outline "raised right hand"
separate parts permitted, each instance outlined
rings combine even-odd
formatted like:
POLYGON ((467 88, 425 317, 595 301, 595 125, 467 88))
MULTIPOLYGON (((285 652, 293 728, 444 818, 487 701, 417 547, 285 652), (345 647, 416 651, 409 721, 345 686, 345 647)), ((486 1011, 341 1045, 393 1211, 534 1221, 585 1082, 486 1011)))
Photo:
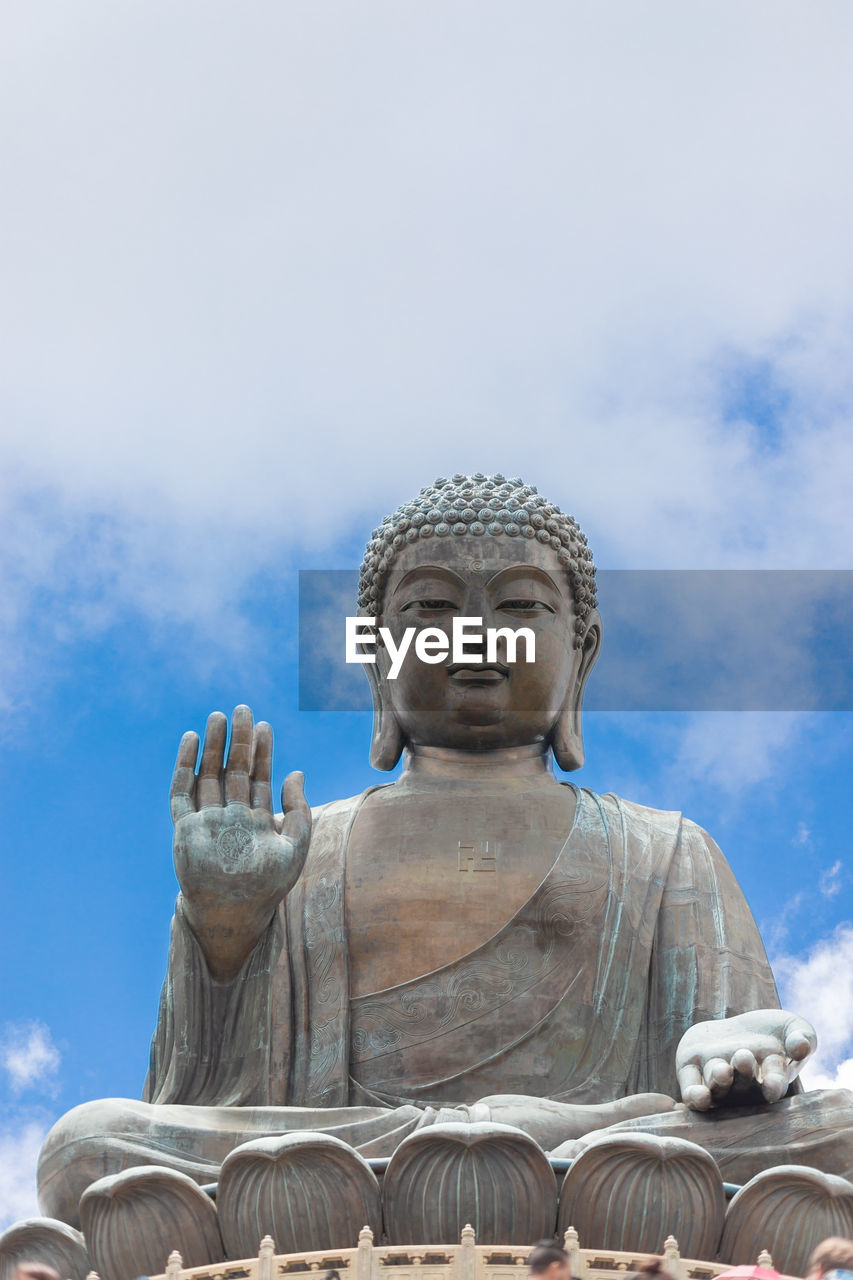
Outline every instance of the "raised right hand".
POLYGON ((256 944, 281 899, 291 890, 302 870, 310 842, 311 814, 303 793, 303 774, 289 773, 282 788, 283 815, 274 817, 271 798, 272 730, 264 721, 254 727, 251 709, 241 705, 234 710, 230 745, 226 762, 227 717, 216 711, 208 719, 198 773, 199 735, 187 732, 181 740, 169 798, 174 825, 174 860, 187 918, 203 949, 213 976, 223 981, 233 976, 256 944))

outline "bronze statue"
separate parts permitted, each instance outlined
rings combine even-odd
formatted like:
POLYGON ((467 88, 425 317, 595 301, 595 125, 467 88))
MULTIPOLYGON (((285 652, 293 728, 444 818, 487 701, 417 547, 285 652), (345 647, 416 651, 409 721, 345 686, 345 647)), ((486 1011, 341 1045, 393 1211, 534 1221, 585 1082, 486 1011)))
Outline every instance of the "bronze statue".
POLYGON ((407 626, 447 628, 454 615, 481 617, 485 626, 530 627, 536 636, 536 661, 430 664, 407 658, 397 679, 389 681, 386 649, 367 667, 376 706, 371 761, 382 770, 406 763, 398 781, 309 811, 298 772, 287 776, 279 816, 271 801, 272 730, 243 707, 235 709, 226 759, 227 720, 219 712, 209 717, 202 751, 193 732, 181 741, 172 790, 175 867, 181 885, 145 1100, 88 1103, 65 1116, 47 1138, 39 1165, 44 1211, 75 1224, 81 1195, 96 1178, 135 1166, 164 1165, 210 1183, 230 1150, 254 1138, 303 1130, 334 1134, 366 1156, 389 1155, 407 1134, 435 1123, 491 1120, 521 1128, 549 1152, 574 1152, 586 1135, 612 1125, 688 1139, 706 1148, 733 1182, 791 1159, 835 1174, 853 1175, 853 1095, 802 1091, 796 1077, 816 1038, 805 1019, 781 1009, 759 933, 731 871, 712 838, 678 813, 658 811, 556 780, 551 760, 568 772, 583 765, 581 702, 602 641, 592 558, 578 525, 517 478, 456 476, 435 482, 376 529, 362 565, 359 609, 397 633, 407 626))

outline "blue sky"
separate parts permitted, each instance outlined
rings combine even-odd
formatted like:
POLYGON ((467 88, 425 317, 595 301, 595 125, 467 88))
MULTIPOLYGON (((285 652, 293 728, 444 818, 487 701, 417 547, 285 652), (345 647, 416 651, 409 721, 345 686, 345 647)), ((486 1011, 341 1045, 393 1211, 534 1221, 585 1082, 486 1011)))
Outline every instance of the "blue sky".
MULTIPOLYGON (((520 474, 581 521, 602 568, 851 569, 853 301, 850 47, 853 13, 847 3, 548 3, 298 4, 16 2, 0 18, 0 161, 4 175, 0 390, 0 741, 2 792, 3 987, 0 1008, 0 1203, 9 1221, 33 1210, 33 1155, 50 1119, 89 1097, 139 1096, 164 968, 173 896, 167 786, 180 733, 245 700, 276 729, 276 775, 302 767, 312 804, 358 791, 371 781, 364 714, 298 712, 294 623, 299 568, 352 568, 376 519, 440 474, 480 470, 520 474)), ((853 1081, 853 928, 850 924, 853 716, 780 713, 595 713, 586 720, 588 763, 578 782, 689 815, 710 830, 728 855, 760 923, 788 1004, 815 1020, 822 1045, 811 1079, 853 1081)))

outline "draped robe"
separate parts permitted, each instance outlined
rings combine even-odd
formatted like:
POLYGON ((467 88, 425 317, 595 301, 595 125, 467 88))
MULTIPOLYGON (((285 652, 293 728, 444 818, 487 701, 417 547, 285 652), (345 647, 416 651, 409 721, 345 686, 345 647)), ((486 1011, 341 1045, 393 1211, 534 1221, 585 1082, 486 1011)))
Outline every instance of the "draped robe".
POLYGON ((178 903, 145 1096, 150 1102, 221 1106, 432 1108, 472 1104, 493 1093, 516 1093, 580 1103, 602 1103, 644 1091, 678 1096, 674 1054, 683 1031, 696 1022, 779 1005, 776 989, 756 925, 724 856, 707 833, 675 812, 663 812, 578 788, 572 825, 553 865, 526 903, 487 940, 439 969, 385 990, 353 998, 349 992, 346 914, 346 858, 350 832, 366 794, 315 810, 310 851, 303 874, 236 977, 229 983, 214 982, 178 903))
MULTIPOLYGON (((144 1101, 113 1099, 75 1107, 50 1130, 39 1160, 39 1194, 44 1212, 76 1226, 80 1196, 96 1178, 138 1165, 166 1165, 208 1183, 232 1149, 254 1138, 296 1130, 318 1130, 338 1136, 367 1156, 388 1156, 409 1132, 444 1121, 503 1120, 529 1128, 548 1149, 571 1155, 561 1103, 606 1104, 641 1093, 678 1098, 674 1053, 689 1025, 779 1005, 761 938, 731 871, 713 839, 683 816, 576 789, 575 816, 554 864, 523 906, 484 942, 430 973, 381 991, 354 997, 349 990, 345 860, 351 830, 366 794, 317 809, 304 873, 233 981, 214 982, 178 901, 144 1101)), ((626 1120, 612 1104, 582 1113, 584 1133, 606 1127, 687 1138, 711 1151, 725 1177, 740 1183, 775 1163, 802 1163, 853 1178, 853 1093, 835 1089, 804 1093, 796 1080, 786 1098, 771 1106, 722 1106, 700 1114, 680 1105, 652 1115, 666 1099, 649 1098, 626 1120)), ((576 1113, 569 1139, 578 1138, 576 1113)))

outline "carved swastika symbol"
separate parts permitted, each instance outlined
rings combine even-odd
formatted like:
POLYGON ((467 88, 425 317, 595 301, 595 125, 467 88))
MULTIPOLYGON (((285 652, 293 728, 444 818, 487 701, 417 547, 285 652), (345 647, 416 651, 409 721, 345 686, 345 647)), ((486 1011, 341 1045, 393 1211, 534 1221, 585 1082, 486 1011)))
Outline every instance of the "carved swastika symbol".
POLYGON ((458 868, 460 872, 495 872, 497 868, 495 851, 490 851, 489 841, 469 843, 461 841, 458 844, 458 868))

